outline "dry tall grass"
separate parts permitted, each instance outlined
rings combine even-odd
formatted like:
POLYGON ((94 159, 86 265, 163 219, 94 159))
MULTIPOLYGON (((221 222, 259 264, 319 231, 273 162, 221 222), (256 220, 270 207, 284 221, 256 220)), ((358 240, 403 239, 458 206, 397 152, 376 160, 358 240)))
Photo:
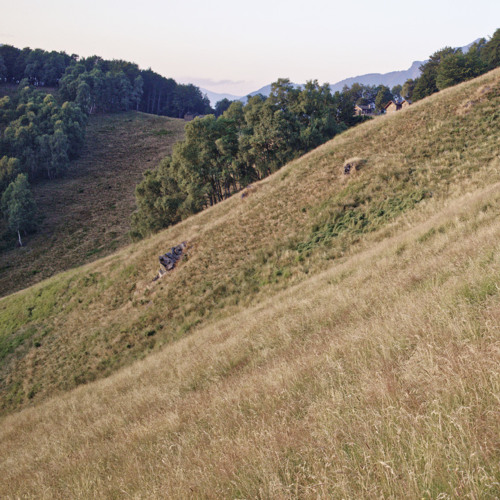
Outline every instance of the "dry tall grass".
POLYGON ((418 223, 258 305, 202 329, 114 375, 3 419, 0 428, 0 495, 4 498, 405 498, 499 498, 500 314, 499 295, 500 273, 500 183, 457 198, 425 222, 418 223))
POLYGON ((113 373, 117 369, 213 321, 230 316, 318 273, 332 265, 407 227, 409 215, 415 212, 425 216, 461 194, 500 181, 499 158, 500 71, 496 70, 478 79, 437 94, 392 117, 384 117, 351 130, 289 165, 257 185, 248 197, 235 196, 149 239, 92 264, 63 273, 24 291, 0 300, 0 413, 41 402, 48 396, 113 373), (173 245, 186 240, 191 244, 189 259, 181 263, 173 273, 152 285, 151 280, 157 270, 157 257, 173 245), (343 176, 344 161, 355 156, 364 160, 361 170, 343 176), (461 110, 472 98, 475 103, 464 114, 461 110))
POLYGON ((498 265, 500 69, 475 80, 434 96, 393 117, 385 117, 351 130, 256 185, 247 198, 236 196, 144 242, 0 300, 0 403, 4 414, 29 405, 37 407, 0 419, 0 496, 57 497, 121 496, 180 498, 400 497, 405 496, 492 498, 498 495, 498 265), (158 254, 184 239, 190 243, 189 259, 157 283, 152 283, 158 254), (344 177, 342 164, 353 156, 365 160, 360 170, 344 177), (108 375, 128 364, 119 374, 68 393, 75 386, 108 375), (131 365, 132 361, 150 354, 145 361, 131 365))

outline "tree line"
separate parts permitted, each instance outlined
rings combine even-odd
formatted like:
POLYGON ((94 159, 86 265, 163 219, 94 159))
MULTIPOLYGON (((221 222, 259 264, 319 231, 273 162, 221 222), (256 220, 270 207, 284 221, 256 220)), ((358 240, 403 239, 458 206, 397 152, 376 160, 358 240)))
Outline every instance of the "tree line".
POLYGON ((27 48, 21 49, 8 45, 0 45, 0 81, 17 84, 25 78, 31 85, 42 86, 55 87, 69 65, 77 59, 76 55, 69 55, 64 52, 49 51, 27 48))
POLYGON ((13 97, 5 96, 0 99, 0 182, 0 209, 10 230, 17 233, 19 243, 22 244, 21 234, 36 229, 36 210, 28 183, 41 178, 52 179, 63 174, 72 159, 77 158, 84 141, 87 116, 78 105, 72 102, 65 102, 60 106, 53 96, 39 91, 29 85, 27 78, 21 82, 19 90, 13 97))
POLYGON ((420 67, 421 73, 419 78, 407 80, 401 89, 403 97, 416 101, 449 87, 484 74, 500 65, 500 29, 497 29, 489 41, 483 38, 471 46, 468 51, 464 54, 461 49, 446 47, 434 53, 425 64, 420 67))
MULTIPOLYGON (((105 60, 98 56, 82 58, 74 54, 26 48, 21 49, 8 45, 0 45, 0 83, 17 86, 17 90, 0 99, 0 212, 6 222, 7 229, 18 235, 18 243, 22 244, 21 235, 35 230, 37 225, 36 208, 29 184, 41 178, 53 179, 64 174, 71 160, 77 157, 84 142, 87 116, 96 113, 112 113, 130 110, 136 110, 154 114, 182 117, 187 113, 202 114, 212 111, 208 100, 194 85, 179 85, 172 79, 164 77, 150 70, 140 70, 137 64, 121 60, 105 60)), ((3 233, 2 239, 8 238, 8 233, 3 233)))
POLYGON ((172 156, 166 157, 156 168, 146 172, 143 179, 136 189, 137 210, 132 217, 132 237, 140 238, 157 231, 223 200, 252 183, 273 173, 285 164, 322 144, 350 126, 361 122, 366 118, 354 116, 354 107, 357 97, 348 89, 332 94, 328 84, 319 85, 317 81, 310 81, 302 88, 296 88, 285 78, 273 83, 269 98, 259 95, 249 98, 245 105, 239 101, 232 102, 220 116, 210 115, 187 122, 185 140, 175 144, 172 156))
POLYGON ((60 89, 63 99, 79 103, 88 113, 114 112, 132 109, 148 113, 182 118, 186 113, 205 114, 212 112, 208 98, 202 94, 197 86, 179 84, 172 79, 161 76, 150 69, 141 70, 136 63, 120 60, 106 60, 98 56, 82 58, 75 54, 69 55, 64 52, 48 51, 27 48, 21 49, 8 45, 1 45, 0 50, 0 82, 16 84, 25 79, 32 85, 38 87, 55 87, 60 89))

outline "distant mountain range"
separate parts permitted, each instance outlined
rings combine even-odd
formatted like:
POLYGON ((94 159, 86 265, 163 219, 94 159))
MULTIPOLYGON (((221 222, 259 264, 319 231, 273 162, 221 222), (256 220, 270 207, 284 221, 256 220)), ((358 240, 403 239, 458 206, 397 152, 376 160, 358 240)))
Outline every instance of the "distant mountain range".
POLYGON ((384 85, 391 88, 399 84, 403 84, 409 79, 416 79, 420 74, 420 66, 426 61, 414 61, 408 70, 395 71, 383 74, 379 73, 372 73, 344 79, 334 84, 330 85, 332 92, 341 91, 344 86, 351 86, 355 83, 366 85, 384 85))
MULTIPOLYGON (((366 85, 384 85, 391 88, 398 84, 402 85, 409 79, 416 79, 420 74, 420 66, 428 60, 424 61, 414 61, 407 70, 395 71, 383 74, 379 73, 373 73, 347 78, 330 85, 332 92, 341 91, 345 85, 350 86, 355 83, 366 85)), ((269 97, 271 90, 271 83, 245 96, 238 96, 213 92, 203 88, 199 88, 203 94, 206 94, 213 107, 219 101, 226 98, 232 101, 239 100, 246 103, 248 96, 253 96, 259 94, 269 97)), ((465 54, 473 44, 481 39, 478 39, 461 48, 465 54)), ((300 88, 302 84, 292 84, 300 88)))
MULTIPOLYGON (((263 87, 258 90, 244 96, 238 96, 230 94, 220 93, 213 92, 207 89, 200 87, 201 92, 208 97, 212 106, 214 106, 219 101, 225 98, 231 101, 235 101, 239 100, 246 103, 248 96, 252 97, 258 94, 261 94, 267 97, 270 95, 272 85, 270 84, 263 87)), ((298 84, 295 84, 298 88, 298 84)))
MULTIPOLYGON (((225 98, 231 101, 241 100, 245 104, 249 96, 252 97, 256 95, 261 94, 267 97, 270 95, 271 91, 272 84, 269 84, 261 88, 244 96, 239 96, 228 94, 212 92, 212 91, 200 87, 201 92, 208 97, 212 106, 214 106, 219 101, 225 98)), ((296 87, 300 87, 303 85, 292 83, 296 87)))

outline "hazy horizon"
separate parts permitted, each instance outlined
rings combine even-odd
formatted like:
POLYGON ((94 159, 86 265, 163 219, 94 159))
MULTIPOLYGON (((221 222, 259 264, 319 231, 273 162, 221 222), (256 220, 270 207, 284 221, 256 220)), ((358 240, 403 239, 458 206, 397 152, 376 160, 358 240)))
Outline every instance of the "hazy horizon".
POLYGON ((296 0, 271 3, 257 0, 249 6, 220 0, 208 4, 195 0, 188 5, 171 2, 151 2, 145 7, 128 0, 117 2, 112 0, 90 1, 84 5, 71 1, 53 0, 38 4, 28 0, 20 0, 14 4, 5 5, 0 23, 0 42, 21 48, 26 47, 63 51, 86 57, 95 54, 107 59, 123 59, 137 63, 143 69, 150 67, 156 72, 182 83, 191 83, 214 92, 245 95, 283 77, 301 83, 312 79, 332 83, 343 79, 368 73, 382 73, 407 69, 413 61, 425 59, 435 51, 445 46, 463 46, 478 38, 491 36, 497 27, 500 16, 500 4, 483 0, 478 0, 471 9, 470 3, 446 1, 440 3, 423 0, 411 15, 401 12, 400 3, 392 0, 383 7, 364 1, 354 5, 316 0, 304 4, 296 0))

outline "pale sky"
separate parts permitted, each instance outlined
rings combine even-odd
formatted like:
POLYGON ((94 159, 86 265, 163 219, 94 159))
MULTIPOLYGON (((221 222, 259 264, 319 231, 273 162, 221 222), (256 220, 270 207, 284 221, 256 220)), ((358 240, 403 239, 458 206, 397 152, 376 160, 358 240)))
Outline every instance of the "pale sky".
POLYGON ((22 48, 26 46, 78 54, 83 57, 96 54, 106 59, 122 59, 137 63, 142 70, 151 67, 154 71, 183 83, 190 82, 213 91, 245 95, 284 76, 299 84, 312 79, 333 83, 348 77, 375 72, 380 73, 408 69, 413 60, 423 60, 443 46, 463 46, 478 38, 491 36, 500 25, 500 0, 423 0, 407 3, 400 0, 375 1, 277 0, 256 0, 249 2, 222 0, 149 1, 142 5, 138 0, 0 0, 0 42, 22 48))

